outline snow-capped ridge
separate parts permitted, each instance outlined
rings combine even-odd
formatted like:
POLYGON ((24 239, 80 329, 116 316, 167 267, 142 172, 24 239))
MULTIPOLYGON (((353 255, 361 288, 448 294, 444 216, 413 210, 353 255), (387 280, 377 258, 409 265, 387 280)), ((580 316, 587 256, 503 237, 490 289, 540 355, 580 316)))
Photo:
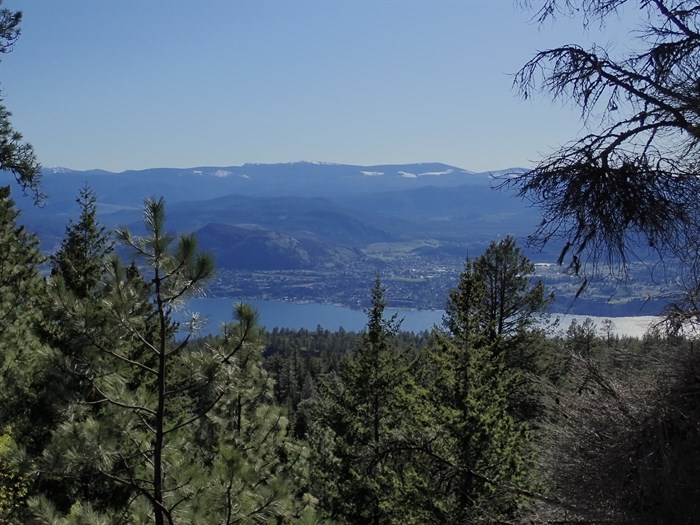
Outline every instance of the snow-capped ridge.
MULTIPOLYGON (((303 160, 295 161, 283 163, 279 164, 292 165, 309 165, 307 164, 318 166, 337 166, 342 165, 337 163, 329 162, 314 160, 309 161, 303 160)), ((259 165, 264 165, 266 164, 256 164, 259 165)), ((273 164, 268 164, 267 165, 275 165, 273 164)))
POLYGON ((448 170, 442 171, 424 172, 417 175, 419 176, 434 176, 447 175, 451 174, 455 170, 449 169, 448 170))

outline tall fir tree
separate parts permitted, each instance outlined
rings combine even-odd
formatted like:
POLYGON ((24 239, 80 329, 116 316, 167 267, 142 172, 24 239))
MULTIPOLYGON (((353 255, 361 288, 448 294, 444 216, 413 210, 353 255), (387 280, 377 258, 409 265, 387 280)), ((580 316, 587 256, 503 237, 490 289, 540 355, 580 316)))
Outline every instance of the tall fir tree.
POLYGON ((484 283, 483 301, 486 314, 491 321, 490 336, 493 340, 497 337, 512 339, 535 327, 550 303, 552 298, 546 296, 544 286, 541 281, 534 282, 530 281, 535 272, 535 266, 520 249, 511 235, 498 242, 492 241, 486 251, 476 259, 473 270, 477 273, 484 283))
POLYGON ((531 379, 546 372, 546 366, 542 358, 546 344, 544 330, 546 323, 545 313, 553 300, 553 294, 547 295, 543 283, 534 280, 535 266, 517 245, 514 237, 508 236, 499 242, 492 241, 486 251, 474 260, 473 271, 483 283, 482 307, 488 324, 486 336, 494 346, 494 352, 503 353, 504 365, 513 375, 508 394, 511 401, 511 412, 519 419, 531 420, 542 415, 540 396, 531 379))
POLYGON ((61 275, 67 288, 79 298, 85 298, 97 285, 104 275, 106 259, 113 250, 113 244, 105 227, 100 225, 97 220, 97 200, 95 194, 87 185, 81 189, 76 201, 80 208, 80 218, 76 223, 71 220, 66 229, 65 235, 61 245, 57 252, 50 257, 52 275, 61 275))
MULTIPOLYGON (((85 185, 75 199, 81 212, 77 222, 71 219, 65 229, 65 235, 59 248, 50 258, 51 275, 47 282, 47 300, 41 332, 42 337, 47 346, 45 371, 46 381, 51 387, 43 404, 43 415, 50 429, 54 429, 71 417, 71 406, 77 401, 88 404, 91 416, 99 418, 102 412, 102 397, 91 381, 95 368, 102 361, 101 350, 88 326, 102 326, 107 333, 115 322, 103 302, 110 292, 109 278, 113 249, 110 232, 97 221, 97 206, 95 193, 85 185), (89 324, 75 323, 78 318, 89 324)), ((64 475, 54 475, 52 469, 47 469, 37 480, 33 489, 53 500, 59 511, 67 511, 75 501, 90 500, 99 508, 108 505, 120 505, 130 492, 115 482, 96 478, 87 472, 74 476, 69 483, 64 475)), ((41 449, 49 444, 50 435, 41 442, 41 449)), ((142 305, 144 315, 148 315, 151 309, 142 305)), ((122 338, 130 338, 136 344, 133 335, 122 334, 122 338)))
POLYGON ((395 339, 400 325, 396 317, 385 318, 386 301, 384 288, 378 275, 371 290, 371 305, 367 312, 368 322, 361 347, 346 357, 339 375, 327 378, 320 387, 321 398, 317 407, 316 419, 312 425, 311 440, 315 463, 315 486, 324 506, 332 518, 342 523, 364 523, 377 525, 391 523, 414 523, 413 506, 409 503, 414 486, 408 479, 415 476, 412 465, 403 460, 402 436, 410 422, 412 380, 409 360, 398 349, 395 339))
POLYGON ((424 429, 423 450, 432 483, 432 521, 438 523, 463 523, 490 522, 508 517, 517 509, 515 494, 503 488, 526 484, 528 468, 527 427, 514 419, 510 412, 508 393, 514 375, 505 365, 503 352, 498 351, 493 335, 496 320, 489 315, 486 286, 473 261, 468 260, 457 287, 450 292, 445 319, 446 333, 437 333, 432 347, 426 352, 425 369, 422 374, 428 391, 430 422, 424 429))

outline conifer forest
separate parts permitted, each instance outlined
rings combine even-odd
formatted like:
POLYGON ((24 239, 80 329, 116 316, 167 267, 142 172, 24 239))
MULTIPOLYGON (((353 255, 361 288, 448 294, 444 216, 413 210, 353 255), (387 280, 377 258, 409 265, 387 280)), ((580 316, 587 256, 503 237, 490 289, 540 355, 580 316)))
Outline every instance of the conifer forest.
MULTIPOLYGON (((663 319, 640 339, 616 335, 612 320, 598 325, 589 320, 562 327, 547 323, 553 293, 533 277, 536 268, 512 236, 494 240, 483 253, 466 259, 457 284, 442 301, 446 311, 441 325, 420 333, 402 331, 401 318, 390 314, 381 274, 367 284, 366 328, 359 332, 262 327, 254 307, 231 303, 231 318, 216 335, 203 335, 199 316, 182 317, 187 300, 205 291, 216 271, 212 257, 198 249, 196 236, 170 230, 167 203, 159 197, 144 198, 141 229, 107 228, 98 221, 98 198, 87 183, 76 197, 81 213, 67 221, 62 242, 54 253, 42 253, 36 235, 24 227, 9 187, 0 188, 0 525, 464 524, 579 523, 691 524, 700 522, 700 357, 697 350, 700 227, 698 210, 700 143, 700 3, 680 0, 543 0, 527 3, 542 23, 562 16, 585 17, 585 23, 602 23, 628 1, 644 10, 647 24, 627 57, 572 45, 540 52, 515 75, 515 86, 526 99, 535 91, 572 101, 588 119, 604 117, 605 126, 545 158, 532 170, 501 181, 542 209, 543 221, 530 240, 534 245, 563 240, 559 261, 586 289, 590 268, 607 267, 613 279, 624 279, 629 263, 642 248, 663 264, 673 260, 674 277, 684 292, 670 299, 663 319)), ((10 111, 0 105, 0 176, 14 179, 40 204, 43 196, 38 159, 31 145, 12 127, 10 111)), ((19 35, 21 13, 0 11, 0 52, 9 52, 19 35)))

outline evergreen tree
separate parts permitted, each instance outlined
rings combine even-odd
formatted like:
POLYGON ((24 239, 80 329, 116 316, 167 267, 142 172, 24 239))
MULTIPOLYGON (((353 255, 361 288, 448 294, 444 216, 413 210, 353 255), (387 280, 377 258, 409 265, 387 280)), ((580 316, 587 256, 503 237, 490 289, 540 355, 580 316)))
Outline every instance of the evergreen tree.
POLYGON ((596 330, 596 326, 591 318, 586 318, 581 324, 575 319, 572 320, 566 332, 566 338, 567 350, 577 356, 589 358, 593 355, 595 347, 600 343, 596 330))
POLYGON ((38 240, 17 224, 18 214, 10 197, 10 189, 0 187, 0 523, 20 523, 13 520, 24 501, 30 484, 29 464, 24 455, 24 447, 32 449, 46 431, 45 427, 37 423, 37 416, 40 417, 42 392, 46 386, 42 378, 41 343, 36 334, 38 325, 41 321, 41 303, 44 295, 43 284, 39 271, 42 258, 38 250, 38 240))
POLYGON ((56 294, 66 314, 61 320, 62 330, 84 351, 65 355, 65 366, 89 383, 89 387, 78 391, 80 399, 66 410, 67 417, 56 430, 43 458, 43 469, 63 483, 63 501, 52 491, 31 500, 33 519, 48 523, 63 513, 66 523, 79 523, 92 515, 108 521, 135 523, 231 523, 273 519, 288 520, 312 512, 299 491, 304 479, 304 451, 286 439, 286 421, 279 410, 271 406, 272 387, 261 365, 260 331, 251 308, 238 307, 236 322, 227 327, 224 337, 192 347, 189 342, 198 322, 196 316, 177 324, 172 317, 182 300, 199 289, 214 270, 210 259, 197 251, 193 235, 175 236, 165 232, 164 201, 148 200, 145 205, 146 236, 136 237, 121 229, 117 236, 137 253, 143 269, 125 267, 114 257, 98 302, 77 299, 71 294, 56 294), (95 489, 87 490, 74 480, 92 478, 95 489), (122 488, 108 500, 103 497, 114 484, 122 488))
MULTIPOLYGON (((75 290, 63 290, 61 303, 53 303, 57 283, 52 280, 47 288, 39 272, 39 266, 43 261, 37 248, 39 242, 16 224, 17 213, 9 199, 9 188, 2 191, 2 251, 0 269, 3 281, 0 291, 2 306, 0 333, 0 360, 3 364, 2 388, 0 392, 0 430, 10 441, 18 444, 17 449, 28 459, 20 464, 26 466, 35 461, 51 438, 51 432, 62 419, 64 410, 75 398, 78 393, 89 393, 88 386, 71 367, 65 365, 66 356, 79 356, 86 346, 77 339, 68 337, 63 305, 75 299, 75 290)), ((67 491, 64 484, 55 482, 47 477, 27 474, 32 483, 26 485, 25 495, 39 491, 52 494, 65 493, 63 500, 72 500, 77 493, 94 492, 96 484, 85 480, 71 484, 82 488, 67 491)), ((99 280, 103 270, 96 265, 82 265, 81 279, 99 280)), ((24 521, 21 514, 22 508, 17 506, 13 511, 19 522, 24 521)), ((81 355, 81 361, 89 366, 91 354, 81 355)), ((67 235, 78 237, 82 232, 70 229, 67 235)), ((95 399, 85 395, 84 399, 95 399)))
POLYGON ((32 448, 46 429, 34 419, 42 409, 38 404, 44 388, 40 373, 42 368, 40 351, 42 347, 38 334, 44 297, 44 285, 38 268, 44 260, 38 249, 38 239, 16 223, 18 214, 10 197, 10 190, 6 187, 0 190, 0 432, 11 426, 13 430, 12 435, 19 442, 32 448))
POLYGON ((504 353, 499 351, 493 336, 497 320, 492 317, 488 307, 485 282, 476 268, 477 264, 468 260, 457 288, 451 291, 446 311, 445 323, 448 333, 437 333, 433 346, 426 354, 426 369, 423 373, 430 403, 425 407, 431 418, 425 429, 422 448, 430 473, 433 492, 432 521, 440 523, 471 523, 479 521, 490 522, 512 514, 517 508, 516 496, 506 487, 525 486, 527 478, 527 428, 511 415, 508 393, 515 374, 505 366, 504 353))
POLYGON ((534 387, 530 377, 541 376, 545 371, 542 355, 545 345, 543 327, 545 323, 544 315, 553 298, 553 294, 548 296, 541 281, 533 282, 535 267, 516 244, 514 237, 508 236, 500 242, 491 242, 487 250, 474 261, 473 269, 478 279, 482 281, 484 290, 482 307, 488 323, 487 337, 494 346, 494 351, 504 353, 504 366, 514 373, 510 386, 511 411, 518 419, 533 419, 542 413, 539 393, 534 387))
POLYGON ((551 298, 546 297, 543 284, 539 281, 531 284, 531 279, 535 272, 535 266, 517 246, 514 237, 508 236, 500 242, 492 241, 484 254, 475 260, 474 270, 484 282, 484 305, 488 318, 492 321, 490 338, 514 338, 533 328, 551 302, 551 298))
POLYGON ((197 489, 196 504, 189 506, 186 522, 205 523, 271 522, 286 523, 302 519, 314 520, 314 498, 305 491, 308 476, 307 449, 292 440, 287 418, 282 408, 274 404, 273 384, 262 365, 262 332, 257 323, 257 313, 248 305, 238 305, 234 312, 236 322, 226 325, 221 336, 196 347, 180 370, 184 384, 191 380, 192 369, 204 374, 197 390, 191 396, 196 407, 193 412, 205 413, 194 425, 194 441, 198 447, 196 456, 203 466, 205 483, 192 483, 197 489))
MULTIPOLYGON (((38 203, 43 196, 39 189, 41 174, 41 169, 31 145, 23 141, 22 135, 13 128, 10 120, 11 114, 2 103, 2 97, 0 97, 0 171, 12 173, 17 181, 24 190, 30 190, 38 203)), ((0 55, 11 51, 20 34, 19 24, 22 18, 21 12, 14 12, 3 8, 0 12, 0 55)))
MULTIPOLYGON (((37 367, 35 350, 41 346, 35 335, 36 324, 39 320, 39 307, 42 286, 38 268, 42 260, 39 253, 37 240, 15 222, 18 214, 11 199, 9 187, 0 187, 0 436, 14 442, 13 438, 31 439, 31 408, 35 393, 31 386, 37 367)), ((13 128, 10 120, 11 114, 2 103, 0 96, 0 171, 11 173, 23 189, 32 191, 37 202, 42 197, 39 190, 40 167, 31 145, 23 141, 22 135, 13 128)), ((2 8, 0 12, 0 55, 11 52, 20 34, 21 13, 2 8)), ((0 460, 0 472, 7 465, 0 460)))
POLYGON ((411 465, 399 457, 404 448, 400 446, 403 433, 410 424, 410 399, 411 381, 407 359, 397 351, 395 339, 400 325, 395 316, 385 320, 385 289, 377 276, 372 289, 371 307, 367 310, 368 322, 362 345, 358 350, 347 357, 339 374, 326 379, 320 386, 321 398, 317 407, 317 418, 312 426, 311 441, 314 454, 316 488, 322 504, 333 518, 343 523, 366 523, 370 524, 411 523, 413 506, 409 502, 413 484, 406 481, 414 475, 411 465))
MULTIPOLYGON (((91 415, 99 418, 102 412, 103 397, 96 389, 91 379, 96 366, 104 360, 93 333, 85 323, 77 323, 75 319, 82 319, 94 327, 100 326, 106 334, 114 324, 113 317, 104 303, 110 292, 109 277, 110 269, 117 261, 109 259, 114 248, 106 229, 96 221, 96 196, 86 185, 76 199, 81 211, 79 220, 75 222, 71 219, 66 228, 64 238, 59 249, 50 257, 51 277, 48 281, 48 296, 41 333, 47 349, 44 353, 45 363, 43 372, 46 385, 41 403, 41 409, 46 428, 53 429, 64 423, 72 405, 78 400, 83 403, 91 403, 91 415)), ((38 478, 34 490, 51 499, 60 511, 68 511, 76 500, 92 501, 98 508, 108 505, 118 505, 128 497, 129 491, 115 481, 97 479, 89 472, 74 477, 68 483, 63 475, 54 476, 49 471, 38 478)), ((141 299, 143 315, 151 314, 145 295, 141 299)), ((132 345, 140 345, 133 334, 123 334, 121 339, 130 339, 132 345)), ((49 442, 48 434, 38 445, 36 452, 40 452, 49 442)), ((132 282, 146 291, 143 280, 132 282)))
MULTIPOLYGON (((9 392, 10 387, 25 388, 24 381, 20 376, 26 369, 33 358, 32 351, 38 347, 38 341, 35 335, 35 330, 40 318, 40 305, 43 285, 39 270, 42 258, 38 250, 38 240, 17 223, 18 213, 10 196, 9 187, 0 188, 0 371, 3 387, 0 394, 9 392)), ((9 408, 12 401, 0 398, 0 423, 17 408, 21 414, 23 410, 16 406, 9 408)))
POLYGON ((104 274, 104 266, 106 257, 111 253, 113 246, 110 240, 110 236, 105 227, 99 225, 96 218, 96 197, 94 192, 86 185, 81 189, 76 201, 80 208, 80 219, 76 224, 71 220, 66 229, 65 235, 59 250, 50 258, 53 275, 60 275, 63 279, 67 288, 79 298, 84 298, 98 283, 104 274))
POLYGON ((0 437, 0 525, 11 525, 19 522, 15 519, 21 510, 28 492, 31 479, 31 473, 26 456, 9 433, 2 433, 0 437))

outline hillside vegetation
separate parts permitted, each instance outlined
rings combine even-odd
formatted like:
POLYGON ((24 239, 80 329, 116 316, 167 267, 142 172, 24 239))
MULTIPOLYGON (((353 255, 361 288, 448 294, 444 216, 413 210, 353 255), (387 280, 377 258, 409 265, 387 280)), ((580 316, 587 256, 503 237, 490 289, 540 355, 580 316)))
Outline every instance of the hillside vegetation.
MULTIPOLYGON (((59 249, 49 258, 50 275, 41 276, 43 260, 34 235, 16 225, 17 213, 6 189, 0 201, 0 307, 3 313, 0 335, 0 524, 151 523, 466 523, 579 521, 583 522, 690 523, 697 512, 699 447, 694 426, 700 402, 694 389, 699 366, 692 341, 651 332, 641 340, 615 337, 610 324, 574 323, 565 331, 550 332, 540 323, 552 299, 545 284, 532 278, 535 267, 511 237, 490 243, 483 255, 466 261, 458 280, 443 299, 446 312, 443 327, 419 334, 401 332, 401 319, 386 316, 386 290, 378 274, 368 282, 367 326, 363 333, 263 329, 249 305, 232 305, 232 318, 219 335, 198 338, 198 317, 173 319, 183 300, 202 291, 214 273, 213 258, 197 249, 197 236, 169 234, 163 199, 145 201, 143 236, 124 228, 112 232, 98 223, 95 194, 86 188, 79 194, 80 217, 68 224, 59 249)), ((257 239, 269 239, 264 229, 221 226, 209 231, 245 243, 249 229, 257 239)))

